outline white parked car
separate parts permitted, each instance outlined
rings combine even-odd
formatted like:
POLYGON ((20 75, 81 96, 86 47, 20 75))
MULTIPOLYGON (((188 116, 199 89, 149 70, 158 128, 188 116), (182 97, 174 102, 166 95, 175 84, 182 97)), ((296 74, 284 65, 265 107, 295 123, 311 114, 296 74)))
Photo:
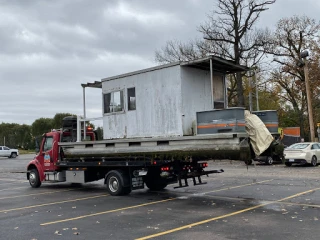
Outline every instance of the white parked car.
POLYGON ((313 166, 317 166, 318 160, 320 163, 320 143, 316 142, 300 142, 302 143, 297 143, 290 146, 284 149, 285 164, 286 166, 290 166, 293 164, 310 164, 313 166))
POLYGON ((19 153, 18 149, 11 149, 5 146, 0 146, 0 157, 16 158, 19 154, 19 153))

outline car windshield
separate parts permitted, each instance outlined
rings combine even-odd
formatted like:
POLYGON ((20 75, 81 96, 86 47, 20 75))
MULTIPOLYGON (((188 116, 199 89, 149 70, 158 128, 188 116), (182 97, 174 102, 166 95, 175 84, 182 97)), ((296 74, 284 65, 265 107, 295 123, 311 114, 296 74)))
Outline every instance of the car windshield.
POLYGON ((295 144, 288 147, 290 149, 304 149, 308 147, 310 145, 306 143, 298 143, 300 144, 295 144))

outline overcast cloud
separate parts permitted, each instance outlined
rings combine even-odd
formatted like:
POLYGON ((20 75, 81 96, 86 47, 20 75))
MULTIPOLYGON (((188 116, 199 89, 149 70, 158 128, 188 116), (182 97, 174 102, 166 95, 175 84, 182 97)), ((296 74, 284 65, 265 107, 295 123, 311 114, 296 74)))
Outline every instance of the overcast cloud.
MULTIPOLYGON (((57 0, 53 1, 37 0, 0 0, 0 40, 1 44, 0 55, 0 122, 26 124, 30 124, 38 118, 45 117, 52 118, 56 113, 63 112, 82 114, 82 92, 81 83, 99 81, 103 78, 155 66, 154 53, 165 45, 166 41, 177 39, 185 42, 202 36, 197 31, 197 27, 207 20, 207 16, 214 8, 216 0, 97 0, 93 1, 85 0, 57 0)), ((267 12, 262 13, 258 26, 272 28, 280 18, 296 15, 307 15, 319 21, 320 2, 316 0, 277 0, 276 4, 272 5, 267 12)), ((101 117, 101 89, 87 89, 87 117, 101 117)))

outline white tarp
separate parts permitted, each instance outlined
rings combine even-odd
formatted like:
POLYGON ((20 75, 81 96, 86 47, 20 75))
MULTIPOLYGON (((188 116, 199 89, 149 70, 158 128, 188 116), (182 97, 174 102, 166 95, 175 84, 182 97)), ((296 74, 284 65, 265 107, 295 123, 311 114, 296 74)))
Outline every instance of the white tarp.
POLYGON ((269 131, 259 117, 254 114, 251 114, 249 110, 245 110, 245 119, 246 131, 250 138, 250 142, 256 155, 258 156, 261 154, 269 147, 273 140, 273 136, 271 135, 269 131))

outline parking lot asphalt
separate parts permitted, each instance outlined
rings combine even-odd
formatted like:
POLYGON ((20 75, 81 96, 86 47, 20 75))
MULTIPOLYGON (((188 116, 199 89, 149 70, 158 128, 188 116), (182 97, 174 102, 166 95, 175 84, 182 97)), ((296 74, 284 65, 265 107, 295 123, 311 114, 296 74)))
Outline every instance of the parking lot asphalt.
POLYGON ((145 189, 133 191, 129 196, 112 196, 108 195, 101 181, 76 186, 64 183, 44 184, 36 190, 30 187, 24 172, 28 162, 34 155, 20 155, 17 159, 0 158, 0 220, 1 232, 0 239, 111 239, 217 239, 269 239, 319 239, 320 233, 319 223, 320 215, 320 166, 314 167, 299 166, 287 167, 281 164, 271 166, 258 164, 247 167, 243 162, 225 160, 219 161, 209 161, 209 169, 225 169, 224 173, 210 175, 202 178, 207 184, 193 186, 191 182, 189 187, 175 189, 174 185, 170 185, 163 191, 156 192, 145 189))

